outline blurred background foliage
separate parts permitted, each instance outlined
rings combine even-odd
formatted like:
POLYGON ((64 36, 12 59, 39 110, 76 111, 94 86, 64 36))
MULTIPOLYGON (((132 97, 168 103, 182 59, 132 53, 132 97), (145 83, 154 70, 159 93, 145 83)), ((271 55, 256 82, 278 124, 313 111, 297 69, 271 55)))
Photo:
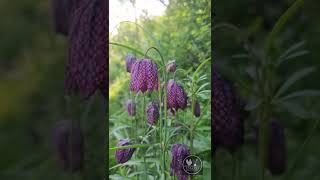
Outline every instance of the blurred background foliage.
MULTIPOLYGON (((249 67, 254 62, 244 56, 247 42, 259 53, 261 53, 267 36, 280 16, 293 4, 294 0, 275 0, 267 1, 245 0, 241 1, 233 0, 227 1, 215 1, 213 6, 215 15, 213 25, 213 27, 228 23, 229 28, 218 28, 213 31, 213 56, 215 64, 218 68, 229 79, 233 81, 237 89, 248 102, 252 96, 247 89, 253 86, 250 81, 250 76, 248 76, 249 67), (234 26, 240 29, 240 32, 234 31, 234 26)), ((318 170, 320 166, 319 157, 320 146, 318 142, 320 137, 318 124, 320 105, 319 96, 315 97, 301 97, 286 102, 279 108, 277 107, 274 118, 285 126, 285 133, 287 138, 288 156, 288 163, 290 179, 311 179, 315 180, 320 178, 320 174, 318 170), (291 167, 296 161, 294 169, 291 167)), ((320 85, 318 82, 320 75, 320 55, 319 50, 320 46, 319 35, 320 30, 319 17, 319 13, 320 1, 305 1, 304 7, 297 12, 288 22, 275 40, 275 44, 270 55, 273 59, 298 42, 305 41, 304 45, 294 51, 304 54, 303 56, 296 56, 291 59, 289 63, 284 63, 278 69, 274 81, 279 85, 295 72, 306 67, 315 67, 317 71, 309 74, 289 88, 288 92, 292 92, 303 89, 320 89, 320 85)), ((246 120, 246 140, 245 144, 238 153, 240 161, 237 179, 258 179, 259 165, 256 146, 252 141, 253 133, 253 128, 257 121, 252 113, 250 118, 246 120)), ((231 179, 230 173, 232 168, 232 156, 223 151, 218 151, 217 159, 214 163, 216 169, 215 173, 216 179, 231 179)), ((267 172, 267 179, 285 179, 285 176, 273 177, 267 172)))
MULTIPOLYGON (((186 70, 190 76, 202 62, 211 58, 211 0, 170 0, 166 6, 166 10, 164 15, 151 17, 146 14, 136 18, 136 22, 122 22, 115 27, 110 29, 109 40, 111 44, 109 46, 109 147, 114 147, 120 138, 128 138, 130 133, 130 127, 134 127, 133 122, 133 118, 128 117, 124 104, 126 100, 130 98, 129 88, 130 74, 125 71, 125 56, 129 53, 135 55, 140 59, 150 46, 158 47, 166 62, 172 60, 176 60, 177 68, 186 70), (118 43, 133 48, 130 50, 111 43, 118 43), (141 51, 142 55, 136 52, 136 50, 141 51)), ((201 156, 205 161, 205 169, 203 175, 197 178, 203 179, 210 178, 210 115, 210 111, 206 110, 207 104, 210 99, 210 91, 198 97, 201 105, 203 116, 199 125, 199 132, 195 138, 195 152, 202 152, 201 156)), ((130 168, 117 168, 114 156, 114 151, 109 151, 109 166, 111 177, 114 179, 134 176, 134 173, 129 172, 130 168)), ((187 85, 190 81, 185 73, 181 71, 176 74, 176 78, 186 91, 191 92, 187 85)), ((199 78, 201 75, 207 79, 200 83, 210 83, 210 63, 206 63, 197 76, 199 78)), ((155 51, 149 51, 148 56, 151 56, 156 62, 160 62, 160 57, 155 51)), ((134 158, 127 164, 135 165, 138 161, 134 158)), ((191 111, 189 109, 185 116, 192 117, 191 111)), ((210 85, 208 84, 203 90, 210 90, 210 85)), ((141 109, 140 101, 139 99, 137 109, 141 109)), ((167 164, 169 168, 170 161, 168 159, 167 164)), ((180 116, 184 116, 180 111, 180 116)), ((186 118, 190 120, 194 118, 186 118)), ((140 132, 144 132, 142 128, 140 132)), ((143 163, 139 166, 143 167, 143 163)), ((158 63, 159 68, 161 63, 158 63)))
POLYGON ((105 105, 101 100, 103 97, 96 98, 93 106, 88 115, 91 123, 86 123, 87 120, 81 120, 81 124, 86 137, 86 169, 79 174, 73 175, 65 173, 58 167, 52 154, 51 135, 51 129, 56 122, 65 118, 80 121, 87 102, 80 101, 77 97, 72 97, 68 106, 66 106, 64 87, 65 67, 68 57, 68 47, 67 38, 54 34, 51 19, 51 1, 35 0, 20 1, 18 0, 11 0, 9 1, 0 1, 0 100, 0 152, 1 156, 0 167, 0 179, 5 180, 26 179, 24 180, 63 179, 69 179, 73 176, 78 178, 81 176, 87 179, 103 179, 102 176, 105 175, 104 166, 105 162, 102 157, 104 156, 103 149, 104 139, 101 139, 101 130, 106 131, 103 127, 105 120, 105 105), (97 168, 98 163, 101 163, 101 168, 97 168), (100 153, 100 157, 96 158, 96 154, 100 153), (93 151, 93 147, 98 149, 93 151))

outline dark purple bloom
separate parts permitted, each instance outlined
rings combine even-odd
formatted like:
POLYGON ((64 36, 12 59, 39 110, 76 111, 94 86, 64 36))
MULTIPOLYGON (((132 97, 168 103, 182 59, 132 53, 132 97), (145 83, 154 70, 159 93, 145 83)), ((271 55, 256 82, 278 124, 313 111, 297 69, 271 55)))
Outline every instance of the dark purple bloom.
POLYGON ((199 102, 196 100, 194 107, 194 111, 193 109, 194 115, 196 117, 200 117, 201 111, 199 102))
MULTIPOLYGON (((287 163, 287 155, 286 140, 284 132, 284 127, 277 121, 272 121, 269 126, 269 140, 267 154, 268 152, 268 157, 266 163, 267 168, 269 169, 272 175, 280 175, 284 173, 286 169, 287 163)), ((259 143, 259 130, 258 128, 256 132, 256 136, 259 143)))
POLYGON ((125 104, 126 106, 127 111, 130 117, 131 116, 135 116, 136 112, 136 105, 134 101, 130 99, 128 100, 127 100, 125 104))
POLYGON ((148 122, 151 125, 155 125, 160 115, 159 112, 160 105, 159 107, 159 102, 155 101, 151 101, 153 102, 150 102, 146 108, 146 114, 148 122))
POLYGON ((178 84, 172 79, 171 78, 168 82, 167 87, 167 105, 168 109, 174 109, 176 110, 181 109, 185 109, 187 106, 187 95, 184 90, 183 87, 178 84))
POLYGON ((52 132, 54 152, 59 165, 63 170, 74 172, 79 170, 83 167, 84 153, 84 142, 82 130, 77 126, 69 121, 59 121, 55 126, 52 132))
MULTIPOLYGON (((126 149, 122 149, 116 150, 116 155, 115 153, 116 160, 118 164, 120 163, 122 164, 130 160, 133 154, 136 149, 134 148, 128 148, 126 149)), ((128 139, 122 139, 118 142, 117 147, 132 145, 131 141, 128 139)))
POLYGON ((130 54, 128 54, 125 58, 125 63, 126 71, 130 73, 132 68, 132 65, 137 61, 136 57, 130 54))
POLYGON ((74 6, 76 1, 77 0, 53 0, 52 3, 52 10, 53 24, 55 32, 66 36, 68 35, 69 29, 70 13, 72 9, 72 6, 74 6))
POLYGON ((240 146, 244 143, 244 124, 243 122, 247 115, 244 109, 244 105, 237 95, 231 82, 228 81, 218 74, 214 67, 212 70, 212 90, 213 94, 212 99, 212 116, 213 114, 212 122, 213 144, 217 147, 221 147, 233 152, 240 146))
POLYGON ((69 34, 69 42, 70 46, 69 51, 69 60, 67 65, 65 86, 68 94, 74 93, 89 97, 94 94, 99 89, 105 97, 107 94, 108 79, 107 66, 108 36, 107 23, 108 25, 107 1, 103 0, 79 0, 73 7, 71 11, 69 34))
POLYGON ((147 91, 147 90, 151 91, 155 90, 156 92, 158 89, 158 82, 159 84, 158 77, 158 69, 156 63, 149 59, 142 59, 133 64, 131 71, 131 76, 130 87, 131 91, 136 91, 136 92, 140 91, 143 93, 147 91))
POLYGON ((170 61, 166 64, 166 71, 169 72, 175 72, 176 70, 176 61, 174 60, 170 61))
POLYGON ((188 176, 189 176, 183 169, 183 161, 186 157, 190 155, 190 152, 188 146, 184 144, 174 144, 171 149, 172 157, 172 161, 170 167, 170 174, 171 176, 175 175, 177 176, 179 180, 187 180, 188 176))

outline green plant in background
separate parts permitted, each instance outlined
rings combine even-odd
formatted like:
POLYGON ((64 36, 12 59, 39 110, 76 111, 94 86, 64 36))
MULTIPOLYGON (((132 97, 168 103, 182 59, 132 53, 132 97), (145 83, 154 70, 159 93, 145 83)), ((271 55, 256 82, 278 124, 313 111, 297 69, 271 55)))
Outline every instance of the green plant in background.
MULTIPOLYGON (((279 120, 280 117, 283 116, 284 110, 294 114, 298 114, 298 109, 292 109, 298 106, 301 101, 292 101, 297 98, 306 97, 313 97, 320 96, 320 91, 307 89, 303 90, 298 90, 294 92, 288 91, 298 82, 311 73, 315 71, 314 67, 301 68, 285 79, 280 74, 282 67, 287 66, 292 60, 296 60, 309 52, 303 48, 304 42, 299 42, 290 46, 286 51, 276 51, 280 44, 276 44, 276 39, 286 24, 301 7, 305 2, 302 0, 297 0, 280 18, 275 25, 265 40, 262 48, 258 48, 250 39, 252 34, 244 32, 234 25, 225 23, 217 25, 214 29, 225 27, 230 29, 240 34, 240 38, 243 43, 246 53, 233 55, 232 59, 246 59, 247 61, 241 65, 243 72, 247 73, 249 79, 241 80, 237 82, 246 93, 248 97, 248 101, 246 109, 252 113, 251 117, 257 122, 250 122, 249 126, 256 126, 258 130, 256 136, 256 143, 258 144, 259 164, 259 179, 266 179, 265 169, 269 169, 272 175, 276 176, 284 174, 283 179, 291 179, 291 174, 306 144, 314 132, 314 129, 310 131, 308 136, 294 156, 288 156, 288 159, 293 159, 287 168, 287 152, 286 147, 287 141, 283 131, 283 127, 278 124, 274 119, 279 120)), ((316 129, 318 122, 317 119, 314 123, 314 127, 316 129)), ((318 118, 312 114, 311 119, 318 118)))

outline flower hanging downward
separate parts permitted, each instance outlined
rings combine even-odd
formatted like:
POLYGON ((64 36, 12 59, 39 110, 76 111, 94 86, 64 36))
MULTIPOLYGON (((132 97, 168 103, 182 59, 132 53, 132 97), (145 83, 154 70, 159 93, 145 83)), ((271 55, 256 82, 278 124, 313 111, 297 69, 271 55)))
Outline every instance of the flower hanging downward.
POLYGON ((213 143, 217 147, 222 147, 226 149, 230 152, 234 152, 239 146, 243 144, 244 140, 244 126, 243 122, 247 115, 244 109, 244 105, 236 94, 234 88, 230 82, 222 78, 218 73, 214 67, 212 70, 212 92, 213 90, 212 113, 213 114, 212 123, 213 143))
POLYGON ((167 87, 167 105, 168 109, 173 109, 177 110, 180 109, 185 109, 187 106, 187 96, 182 86, 179 85, 172 79, 171 78, 168 82, 167 87))
MULTIPOLYGON (((115 155, 117 163, 121 163, 122 164, 130 160, 133 154, 136 149, 134 148, 128 148, 126 149, 122 149, 116 150, 116 154, 115 155)), ((132 145, 131 141, 128 139, 122 139, 118 142, 117 147, 132 145)))
POLYGON ((108 22, 107 5, 105 0, 79 0, 74 6, 71 11, 69 34, 69 42, 70 46, 69 51, 69 60, 67 65, 65 86, 68 94, 80 94, 87 98, 94 94, 99 89, 105 97, 107 94, 108 79, 107 66, 108 34, 107 27, 108 22))
POLYGON ((159 112, 159 102, 155 101, 153 101, 149 103, 146 109, 146 114, 148 122, 151 125, 155 125, 160 115, 159 112))
MULTIPOLYGON (((269 140, 267 153, 268 153, 266 165, 267 167, 270 171, 272 175, 280 175, 284 173, 286 169, 287 163, 287 154, 286 141, 284 131, 284 127, 277 121, 272 121, 270 125, 269 126, 269 140)), ((256 137, 258 141, 259 139, 259 131, 260 130, 256 131, 256 137)))
POLYGON ((136 57, 130 54, 128 54, 125 58, 125 63, 126 71, 130 73, 133 65, 137 60, 136 57))
POLYGON ((187 179, 189 175, 183 170, 183 161, 186 157, 190 155, 190 152, 188 146, 184 144, 174 144, 171 149, 172 157, 172 161, 170 167, 170 175, 172 176, 175 174, 178 178, 180 180, 187 180, 187 179))
POLYGON ((82 130, 77 126, 73 124, 69 121, 59 121, 55 126, 52 132, 54 152, 55 152, 56 158, 61 168, 67 171, 75 172, 81 169, 83 165, 84 155, 84 142, 82 130))
POLYGON ((194 116, 196 117, 200 117, 200 115, 201 111, 199 102, 196 100, 193 111, 194 112, 194 116))
POLYGON ((169 72, 175 72, 176 70, 176 61, 174 60, 170 61, 166 64, 166 71, 169 72))
POLYGON ((147 90, 151 91, 155 90, 156 92, 158 89, 158 69, 156 63, 149 59, 143 59, 133 64, 131 71, 131 76, 130 87, 131 91, 136 91, 136 92, 140 91, 143 93, 147 91, 147 90))
POLYGON ((131 116, 135 116, 136 112, 136 105, 134 101, 130 99, 128 100, 127 100, 125 104, 126 106, 127 111, 130 117, 131 116))

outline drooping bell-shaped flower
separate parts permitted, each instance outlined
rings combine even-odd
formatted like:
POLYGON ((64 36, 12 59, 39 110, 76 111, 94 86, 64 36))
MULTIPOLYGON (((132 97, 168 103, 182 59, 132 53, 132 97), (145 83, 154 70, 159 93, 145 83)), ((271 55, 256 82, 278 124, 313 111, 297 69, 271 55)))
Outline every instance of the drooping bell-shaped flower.
POLYGON ((193 111, 195 117, 200 117, 201 111, 199 102, 196 100, 195 104, 193 108, 194 108, 193 111))
POLYGON ((189 147, 187 145, 183 144, 174 144, 171 149, 172 157, 172 161, 170 167, 170 175, 172 176, 176 175, 178 179, 179 180, 187 180, 188 176, 189 176, 183 169, 183 161, 186 157, 190 155, 189 147))
POLYGON ((137 60, 135 56, 131 54, 128 54, 125 58, 125 63, 126 71, 130 73, 132 68, 132 66, 137 60))
POLYGON ((170 61, 166 64, 166 71, 169 72, 175 72, 176 70, 176 61, 174 60, 170 61))
POLYGON ((136 92, 140 91, 143 93, 147 91, 157 91, 158 89, 158 82, 159 84, 158 77, 158 71, 157 64, 152 61, 153 60, 147 59, 142 59, 133 64, 131 71, 131 75, 130 88, 131 91, 136 91, 136 92))
POLYGON ((129 99, 130 100, 127 100, 125 104, 127 111, 130 117, 131 116, 135 116, 136 112, 136 104, 133 100, 129 99))
POLYGON ((246 118, 247 114, 244 109, 244 105, 237 95, 233 86, 232 83, 226 80, 213 68, 212 71, 212 89, 213 93, 212 102, 212 112, 213 116, 212 121, 213 144, 217 147, 221 147, 226 149, 230 152, 234 152, 237 148, 243 144, 244 140, 244 119, 246 118))
POLYGON ((108 38, 108 29, 107 31, 108 18, 107 1, 103 0, 79 0, 72 8, 70 12, 69 29, 69 60, 67 64, 65 86, 68 94, 79 94, 87 98, 94 94, 99 89, 105 97, 107 94, 108 81, 107 64, 108 38))
POLYGON ((59 121, 54 127, 52 133, 53 146, 56 159, 60 167, 64 170, 71 172, 75 172, 79 170, 83 167, 84 159, 84 142, 82 130, 77 126, 69 121, 63 120, 65 121, 59 121))
POLYGON ((68 35, 69 31, 70 11, 71 13, 72 8, 75 4, 76 0, 53 0, 52 3, 52 11, 53 25, 55 32, 66 36, 68 35))
MULTIPOLYGON (((129 148, 125 149, 120 149, 116 150, 115 157, 118 164, 122 164, 130 160, 133 154, 136 149, 134 148, 129 148)), ((131 141, 128 139, 122 139, 118 142, 117 147, 132 145, 131 141)))
MULTIPOLYGON (((287 155, 286 140, 284 132, 284 127, 277 121, 274 120, 270 123, 269 128, 269 141, 267 149, 268 156, 266 163, 266 167, 268 168, 272 175, 280 175, 284 173, 286 169, 287 165, 287 155)), ((259 129, 257 129, 256 134, 256 138, 259 143, 259 129)))
POLYGON ((160 116, 159 111, 160 105, 159 107, 159 102, 155 101, 153 101, 149 103, 146 108, 146 112, 147 120, 150 125, 155 125, 160 116))
POLYGON ((168 82, 167 87, 167 108, 170 109, 174 109, 176 110, 181 109, 185 109, 187 106, 187 95, 184 90, 182 86, 178 84, 172 79, 171 78, 168 82))

